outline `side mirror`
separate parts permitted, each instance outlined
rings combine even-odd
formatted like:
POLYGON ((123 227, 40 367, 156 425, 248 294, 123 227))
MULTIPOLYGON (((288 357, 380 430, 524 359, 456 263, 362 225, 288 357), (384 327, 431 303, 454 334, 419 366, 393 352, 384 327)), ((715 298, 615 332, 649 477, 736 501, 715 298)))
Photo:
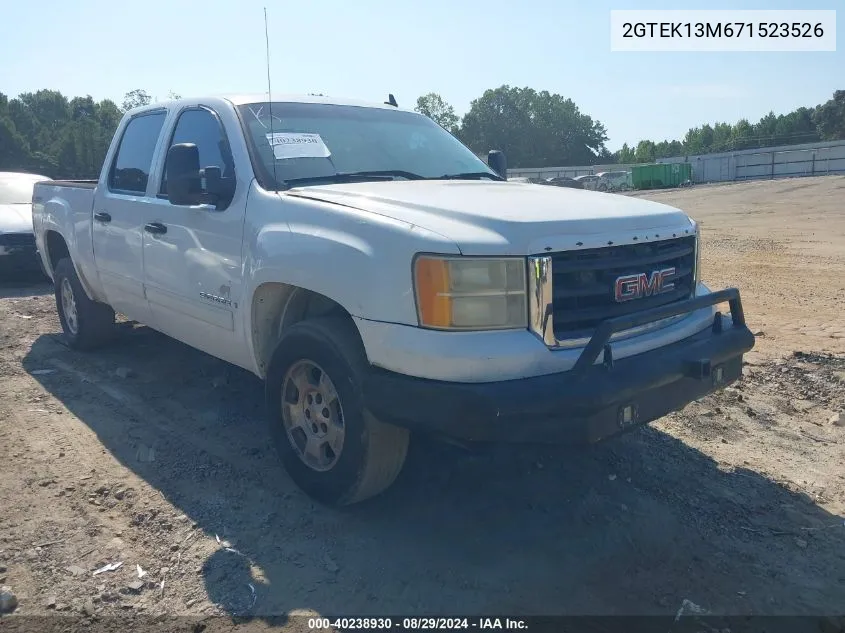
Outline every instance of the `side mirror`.
POLYGON ((199 203, 202 189, 201 184, 198 149, 195 144, 184 143, 172 145, 168 151, 166 162, 166 186, 168 198, 171 204, 178 205, 194 205, 199 203))
POLYGON ((488 152, 488 166, 499 175, 507 181, 507 163, 505 155, 501 150, 492 150, 488 152))
POLYGON ((235 192, 235 181, 231 178, 223 178, 221 168, 216 166, 209 166, 202 170, 201 174, 205 180, 205 190, 216 204, 223 203, 227 204, 231 202, 235 192))

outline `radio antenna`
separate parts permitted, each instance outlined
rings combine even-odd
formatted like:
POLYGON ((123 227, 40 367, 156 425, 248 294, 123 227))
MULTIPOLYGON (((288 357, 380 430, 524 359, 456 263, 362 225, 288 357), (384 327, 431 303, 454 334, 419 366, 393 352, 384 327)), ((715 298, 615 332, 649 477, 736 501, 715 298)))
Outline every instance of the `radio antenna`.
POLYGON ((272 95, 271 84, 270 61, 269 33, 268 29, 267 12, 266 7, 264 8, 265 41, 266 47, 266 59, 267 73, 268 95, 268 102, 270 121, 270 140, 271 150, 273 154, 272 161, 274 186, 278 192, 278 182, 276 174, 275 140, 274 129, 273 131, 274 119, 272 109, 272 95))

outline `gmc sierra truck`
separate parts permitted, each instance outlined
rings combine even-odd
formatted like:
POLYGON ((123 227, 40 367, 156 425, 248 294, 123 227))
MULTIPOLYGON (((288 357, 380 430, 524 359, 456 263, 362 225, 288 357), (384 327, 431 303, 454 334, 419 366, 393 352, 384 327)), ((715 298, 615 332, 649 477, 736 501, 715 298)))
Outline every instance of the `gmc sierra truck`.
POLYGON ((631 197, 507 181, 504 154, 491 151, 486 163, 429 118, 388 104, 370 104, 316 97, 278 98, 233 96, 226 98, 181 99, 129 110, 118 127, 98 181, 37 183, 32 197, 37 248, 53 284, 63 333, 71 349, 90 350, 110 339, 116 312, 263 378, 269 428, 284 467, 298 486, 317 500, 334 506, 356 502, 380 493, 396 479, 405 459, 411 431, 428 432, 458 441, 595 442, 656 419, 738 379, 743 355, 755 345, 736 288, 712 292, 700 280, 698 225, 679 209, 631 197))

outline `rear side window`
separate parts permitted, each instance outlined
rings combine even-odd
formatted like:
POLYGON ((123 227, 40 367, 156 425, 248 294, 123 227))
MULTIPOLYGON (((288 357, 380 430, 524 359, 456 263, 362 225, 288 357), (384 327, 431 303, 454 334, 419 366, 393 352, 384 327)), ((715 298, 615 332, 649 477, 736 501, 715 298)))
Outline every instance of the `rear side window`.
POLYGON ((118 150, 110 171, 108 185, 110 190, 140 194, 145 193, 148 181, 155 148, 165 120, 166 113, 162 111, 143 115, 133 118, 128 124, 122 136, 118 150))

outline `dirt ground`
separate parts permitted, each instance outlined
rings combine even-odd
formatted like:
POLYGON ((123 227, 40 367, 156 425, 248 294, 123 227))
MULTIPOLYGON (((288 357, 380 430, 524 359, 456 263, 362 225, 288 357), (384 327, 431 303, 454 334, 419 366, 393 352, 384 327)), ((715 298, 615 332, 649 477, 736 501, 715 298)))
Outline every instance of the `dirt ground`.
POLYGON ((703 277, 713 288, 740 287, 748 321, 759 338, 738 385, 638 431, 586 450, 503 446, 470 452, 417 438, 399 482, 381 498, 338 512, 315 505, 294 487, 276 460, 262 417, 262 384, 256 378, 143 327, 128 324, 116 344, 94 354, 78 354, 62 346, 51 288, 42 283, 4 281, 0 291, 0 583, 15 592, 19 605, 0 627, 28 615, 75 615, 95 619, 117 614, 265 616, 307 611, 345 616, 391 614, 675 614, 686 599, 714 614, 845 614, 845 429, 830 420, 845 404, 845 176, 702 187, 638 195, 683 208, 703 224, 703 277), (108 563, 123 563, 117 570, 93 573, 108 563))

